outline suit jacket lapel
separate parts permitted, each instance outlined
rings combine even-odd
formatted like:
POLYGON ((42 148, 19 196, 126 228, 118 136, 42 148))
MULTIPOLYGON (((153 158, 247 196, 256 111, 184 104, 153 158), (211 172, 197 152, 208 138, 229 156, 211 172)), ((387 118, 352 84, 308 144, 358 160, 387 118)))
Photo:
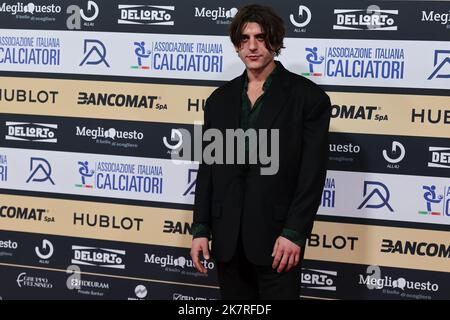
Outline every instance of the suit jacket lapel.
POLYGON ((226 94, 224 101, 226 104, 226 109, 230 112, 227 112, 225 121, 226 125, 225 128, 236 129, 240 127, 240 117, 242 106, 242 93, 244 81, 245 71, 242 75, 230 83, 230 87, 226 94))
POLYGON ((269 129, 272 125, 277 116, 282 109, 288 97, 285 92, 288 85, 288 71, 283 67, 281 63, 277 62, 277 68, 276 72, 273 76, 272 82, 265 95, 263 104, 255 125, 257 129, 269 129))

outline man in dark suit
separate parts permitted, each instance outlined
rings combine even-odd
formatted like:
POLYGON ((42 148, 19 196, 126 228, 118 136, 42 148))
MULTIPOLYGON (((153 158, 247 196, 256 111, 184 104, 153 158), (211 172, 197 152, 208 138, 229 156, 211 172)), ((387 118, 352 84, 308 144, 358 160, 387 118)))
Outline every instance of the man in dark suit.
POLYGON ((299 299, 301 280, 300 263, 304 254, 305 243, 312 230, 314 218, 319 205, 326 174, 330 101, 325 92, 309 80, 286 70, 280 62, 273 60, 283 47, 284 30, 283 21, 270 7, 250 5, 240 9, 230 27, 230 36, 238 54, 246 68, 243 74, 215 90, 206 101, 203 130, 216 129, 223 133, 228 129, 256 130, 269 129, 278 132, 279 140, 268 144, 278 153, 279 168, 275 174, 265 175, 261 173, 262 163, 249 163, 249 156, 254 149, 245 142, 245 164, 209 164, 202 162, 197 176, 191 256, 196 267, 201 272, 207 272, 199 259, 201 252, 205 259, 210 259, 208 241, 212 240, 211 256, 216 260, 222 299, 299 299))

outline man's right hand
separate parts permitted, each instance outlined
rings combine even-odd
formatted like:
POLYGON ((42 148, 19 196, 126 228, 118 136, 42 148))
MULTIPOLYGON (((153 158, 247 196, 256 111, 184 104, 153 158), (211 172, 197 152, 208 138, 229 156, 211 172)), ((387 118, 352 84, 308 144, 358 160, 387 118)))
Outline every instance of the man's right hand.
POLYGON ((200 237, 198 238, 194 238, 192 241, 192 245, 190 253, 194 265, 199 272, 203 273, 207 273, 207 269, 200 263, 199 254, 201 251, 204 257, 207 261, 210 257, 209 255, 208 238, 204 237, 200 237))

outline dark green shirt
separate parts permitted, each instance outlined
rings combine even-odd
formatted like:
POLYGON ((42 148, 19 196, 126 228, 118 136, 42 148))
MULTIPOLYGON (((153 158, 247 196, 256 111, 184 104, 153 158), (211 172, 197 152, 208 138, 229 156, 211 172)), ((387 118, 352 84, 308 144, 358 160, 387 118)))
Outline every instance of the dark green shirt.
MULTIPOLYGON (((264 83, 262 88, 264 92, 258 97, 253 106, 252 105, 247 93, 248 89, 248 77, 245 75, 242 93, 242 108, 240 122, 240 127, 245 131, 251 128, 255 128, 255 125, 260 112, 263 107, 265 93, 272 83, 272 78, 277 70, 277 66, 268 77, 264 83)), ((295 230, 284 228, 282 231, 281 235, 300 246, 304 246, 306 239, 302 238, 295 230)), ((210 238, 210 230, 207 224, 194 223, 192 229, 193 238, 205 237, 210 238)), ((249 149, 248 140, 246 137, 245 143, 246 159, 248 159, 248 151, 249 149)))

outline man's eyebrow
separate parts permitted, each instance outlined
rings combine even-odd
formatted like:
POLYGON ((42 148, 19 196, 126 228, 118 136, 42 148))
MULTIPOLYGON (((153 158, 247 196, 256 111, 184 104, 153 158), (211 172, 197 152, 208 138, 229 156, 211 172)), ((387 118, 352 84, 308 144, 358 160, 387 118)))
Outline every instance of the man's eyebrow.
MULTIPOLYGON (((265 35, 265 33, 260 33, 253 35, 256 37, 260 37, 260 36, 264 37, 265 35)), ((249 35, 247 34, 241 34, 241 37, 249 37, 249 35)))

